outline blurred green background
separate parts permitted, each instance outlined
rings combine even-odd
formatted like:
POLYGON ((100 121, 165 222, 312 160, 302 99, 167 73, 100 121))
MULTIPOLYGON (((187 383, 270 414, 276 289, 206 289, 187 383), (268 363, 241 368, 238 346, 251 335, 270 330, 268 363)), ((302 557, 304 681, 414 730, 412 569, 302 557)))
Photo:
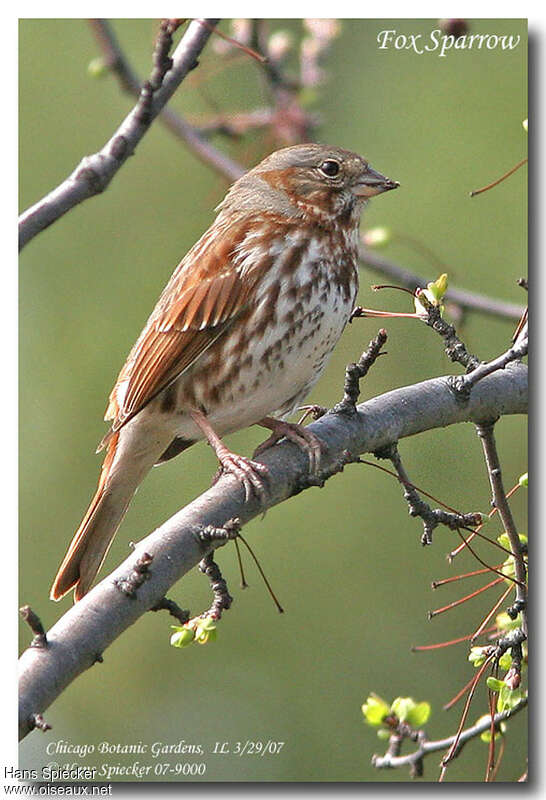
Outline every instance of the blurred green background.
MULTIPOLYGON (((371 754, 385 747, 363 722, 360 706, 372 689, 389 700, 403 694, 433 703, 428 735, 435 739, 455 732, 462 705, 447 713, 440 709, 472 675, 465 644, 425 654, 410 653, 410 647, 472 633, 497 597, 495 589, 428 623, 427 612, 485 583, 471 580, 431 592, 430 581, 480 567, 464 554, 450 567, 445 554, 459 543, 457 535, 438 528, 432 548, 420 547, 421 523, 409 518, 397 482, 372 468, 352 466, 320 490, 308 490, 244 529, 287 613, 278 615, 251 563, 246 566, 251 588, 240 592, 234 547, 225 547, 217 556, 236 602, 221 622, 217 644, 180 651, 169 648, 170 618, 149 613, 105 653, 105 663, 83 674, 45 714, 54 731, 31 735, 21 744, 21 768, 51 763, 158 763, 145 757, 88 755, 85 759, 51 757, 44 751, 48 742, 201 743, 207 751, 218 741, 273 740, 286 742, 278 756, 205 756, 207 781, 407 781, 406 771, 376 772, 370 765, 371 754)), ((213 220, 213 209, 225 193, 227 182, 201 163, 161 125, 156 123, 104 194, 81 205, 31 242, 21 254, 20 276, 20 601, 31 605, 49 628, 72 601, 56 605, 47 600, 51 580, 95 488, 100 462, 93 450, 107 428, 101 422, 108 394, 119 369, 176 263, 213 220)), ((376 48, 380 30, 429 35, 437 20, 345 20, 326 63, 328 79, 315 98, 323 121, 316 138, 363 153, 374 167, 402 183, 399 191, 374 200, 364 215, 363 229, 385 224, 398 236, 413 237, 435 251, 455 284, 524 304, 516 279, 526 273, 527 247, 526 167, 491 192, 471 200, 468 193, 504 173, 527 153, 522 121, 527 116, 526 27, 525 20, 471 20, 470 33, 520 34, 522 42, 516 50, 452 50, 447 57, 376 48)), ((20 22, 20 208, 25 209, 66 177, 84 155, 99 150, 133 105, 112 76, 94 81, 86 71, 98 48, 85 20, 39 20, 20 22)), ((400 449, 412 480, 455 508, 489 511, 489 488, 473 426, 465 425, 403 441, 400 449)), ((140 490, 109 553, 107 570, 127 556, 129 540, 138 540, 209 486, 216 464, 212 451, 202 444, 151 473, 140 490)), ((223 61, 210 45, 171 103, 187 116, 249 109, 266 102, 259 65, 244 55, 223 61)), ((389 321, 388 356, 380 360, 363 384, 363 398, 451 371, 439 341, 424 325, 406 319, 389 321)), ((358 320, 346 331, 310 401, 330 406, 340 398, 345 363, 356 358, 379 326, 372 320, 358 320)), ((515 323, 470 314, 459 327, 470 349, 487 360, 507 348, 515 323)), ((142 76, 148 73, 157 20, 116 20, 112 23, 129 59, 142 76)), ((526 468, 526 420, 512 417, 499 422, 497 433, 507 489, 526 468)), ((498 780, 516 781, 525 768, 525 719, 513 720, 498 780)), ((452 781, 483 780, 487 746, 474 740, 448 771, 452 781)), ((433 280, 443 269, 396 237, 383 254, 433 280)), ((206 579, 195 570, 170 595, 195 614, 208 606, 210 598, 206 579)), ((238 142, 213 141, 249 167, 278 144, 262 133, 238 142)), ((362 268, 360 304, 409 310, 407 296, 369 291, 380 277, 362 268)), ((250 454, 264 433, 251 428, 227 439, 235 451, 250 454)), ((271 20, 271 30, 291 30, 297 43, 302 34, 301 20, 271 20)), ((486 713, 486 692, 480 688, 468 721, 486 713)), ((513 500, 514 513, 523 530, 526 498, 521 491, 513 500)), ((425 780, 436 781, 438 757, 426 762, 425 780)), ((477 546, 489 564, 499 560, 493 547, 477 546)), ((29 631, 21 624, 21 649, 29 643, 29 631)), ((486 532, 496 537, 501 529, 496 522, 486 532)))

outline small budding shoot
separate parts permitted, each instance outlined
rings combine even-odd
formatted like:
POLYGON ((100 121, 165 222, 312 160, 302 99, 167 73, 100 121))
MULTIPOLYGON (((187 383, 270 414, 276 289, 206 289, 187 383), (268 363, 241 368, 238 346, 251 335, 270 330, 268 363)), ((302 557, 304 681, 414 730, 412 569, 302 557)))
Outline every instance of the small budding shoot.
MULTIPOLYGON (((491 733, 490 729, 491 721, 491 716, 487 714, 480 717, 476 722, 476 724, 485 723, 489 726, 487 730, 483 732, 480 736, 481 741, 488 743, 491 741, 491 733)), ((500 739, 506 730, 506 723, 502 722, 495 729, 495 740, 500 739)))
MULTIPOLYGON (((500 680, 492 676, 488 676, 486 683, 487 687, 493 692, 498 693, 496 708, 497 713, 501 713, 505 711, 510 710, 519 704, 525 695, 520 687, 512 689, 504 680, 500 680)), ((514 682, 511 678, 510 683, 514 682)))
MULTIPOLYGON (((510 555, 503 563, 500 571, 507 578, 509 583, 513 581, 515 577, 515 561, 514 556, 510 555)), ((505 532, 496 538, 500 545, 506 549, 510 549, 510 540, 507 534, 505 532)), ((522 546, 526 548, 528 540, 526 535, 522 533, 518 533, 519 539, 522 546)), ((527 566, 527 558, 525 558, 525 563, 527 566)))
POLYGON ((216 620, 211 617, 196 617, 182 626, 170 626, 176 631, 171 635, 170 642, 171 646, 178 648, 183 648, 195 642, 199 644, 205 644, 216 640, 217 634, 216 620))
POLYGON ((193 642, 195 638, 195 631, 185 625, 183 626, 171 626, 176 631, 171 636, 170 643, 172 647, 182 648, 187 646, 193 642))
POLYGON ((416 314, 421 317, 428 317, 428 312, 427 303, 422 302, 424 297, 429 304, 439 308, 443 312, 443 299, 447 290, 448 284, 448 278, 447 273, 443 273, 433 282, 429 282, 426 289, 416 290, 414 303, 415 303, 416 314))
POLYGON ((398 697, 389 705, 385 700, 372 692, 361 707, 366 723, 372 727, 379 728, 378 733, 379 738, 385 738, 389 736, 388 732, 393 730, 402 722, 406 723, 414 729, 420 729, 429 719, 431 708, 428 702, 416 702, 412 697, 398 697))
POLYGON ((87 71, 89 76, 96 79, 103 78, 108 74, 109 70, 108 64, 106 62, 102 57, 96 57, 90 61, 87 67, 87 71))
POLYGON ((381 285, 371 286, 372 290, 377 291, 381 289, 397 289, 411 295, 414 300, 415 312, 411 313, 407 312, 394 312, 370 309, 359 307, 359 312, 358 316, 362 317, 381 318, 409 318, 427 320, 431 306, 437 308, 443 313, 444 306, 443 299, 448 287, 448 277, 447 273, 443 273, 434 281, 428 283, 426 289, 418 288, 413 292, 404 287, 387 285, 381 285))

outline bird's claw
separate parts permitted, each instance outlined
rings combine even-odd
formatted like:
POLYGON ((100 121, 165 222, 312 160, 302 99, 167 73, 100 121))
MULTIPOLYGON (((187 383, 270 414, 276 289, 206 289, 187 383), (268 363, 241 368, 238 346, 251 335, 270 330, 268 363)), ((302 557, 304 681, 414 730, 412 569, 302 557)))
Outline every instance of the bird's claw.
POLYGON ((266 501, 266 494, 265 483, 270 477, 269 469, 264 465, 248 458, 234 453, 228 452, 222 456, 220 469, 215 478, 215 483, 222 474, 228 473, 233 475, 242 483, 245 493, 245 502, 249 501, 253 495, 257 497, 263 505, 266 501))
POLYGON ((255 458, 266 450, 274 445, 284 438, 294 443, 308 454, 310 473, 314 475, 318 474, 319 470, 322 451, 326 449, 325 443, 313 433, 298 423, 291 423, 278 420, 272 435, 261 444, 254 451, 253 458, 255 458))
POLYGON ((308 416, 311 416, 313 420, 317 420, 326 414, 328 410, 326 407, 315 404, 311 404, 309 405, 305 405, 298 407, 297 411, 302 411, 304 412, 302 416, 298 421, 297 425, 302 425, 308 416))

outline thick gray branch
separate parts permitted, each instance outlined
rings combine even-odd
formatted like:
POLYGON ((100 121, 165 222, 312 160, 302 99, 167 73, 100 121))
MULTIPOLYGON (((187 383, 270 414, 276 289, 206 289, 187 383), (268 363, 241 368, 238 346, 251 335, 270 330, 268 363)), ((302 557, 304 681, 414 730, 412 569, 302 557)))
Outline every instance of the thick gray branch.
MULTIPOLYGON (((30 647, 20 658, 20 734, 23 738, 32 727, 31 715, 43 712, 76 677, 92 665, 100 655, 118 636, 164 597, 172 585, 196 565, 205 553, 194 533, 206 525, 222 527, 226 521, 238 517, 243 525, 263 511, 257 499, 245 504, 243 490, 236 479, 227 475, 138 544, 135 550, 118 568, 64 615, 47 634, 48 648, 39 650, 30 647), (126 577, 145 551, 153 556, 149 578, 138 590, 135 598, 129 598, 116 588, 115 581, 126 577)), ((479 422, 507 414, 527 413, 527 367, 520 363, 512 363, 504 369, 486 377, 475 386, 467 403, 462 404, 450 389, 446 376, 391 391, 357 406, 357 413, 327 414, 309 427, 329 446, 321 462, 326 477, 338 471, 346 450, 354 456, 384 448, 400 439, 429 430, 463 422, 479 422)), ((307 487, 308 459, 295 445, 286 442, 264 453, 260 460, 270 468, 271 483, 267 506, 274 506, 307 487)))
POLYGON ((19 246, 20 250, 35 236, 81 202, 103 191, 134 150, 149 128, 190 70, 196 65, 197 60, 218 20, 208 18, 206 26, 199 20, 192 21, 174 53, 172 67, 167 73, 161 87, 154 93, 149 112, 144 118, 137 103, 114 134, 99 152, 84 158, 68 178, 55 189, 22 214, 19 221, 19 246))

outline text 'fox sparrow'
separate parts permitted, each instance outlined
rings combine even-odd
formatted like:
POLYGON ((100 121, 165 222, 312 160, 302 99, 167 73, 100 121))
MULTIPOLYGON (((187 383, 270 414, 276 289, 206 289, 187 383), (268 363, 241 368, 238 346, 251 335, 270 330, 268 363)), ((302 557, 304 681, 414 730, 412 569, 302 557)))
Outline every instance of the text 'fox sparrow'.
POLYGON ((261 492, 266 466, 230 452, 219 437, 257 423, 271 429, 276 436, 285 435, 308 450, 312 469, 320 456, 319 441, 302 427, 281 420, 295 410, 318 379, 352 312, 358 288, 357 257, 360 213, 368 198, 399 186, 372 169, 361 156, 336 147, 306 144, 278 150, 237 181, 219 206, 218 218, 178 265, 122 369, 112 391, 106 417, 113 425, 101 444, 108 448, 96 493, 62 563, 50 593, 57 600, 74 587, 76 601, 89 590, 136 489, 153 465, 166 461, 205 437, 212 445, 224 469, 233 472, 242 482, 246 493, 261 492))

